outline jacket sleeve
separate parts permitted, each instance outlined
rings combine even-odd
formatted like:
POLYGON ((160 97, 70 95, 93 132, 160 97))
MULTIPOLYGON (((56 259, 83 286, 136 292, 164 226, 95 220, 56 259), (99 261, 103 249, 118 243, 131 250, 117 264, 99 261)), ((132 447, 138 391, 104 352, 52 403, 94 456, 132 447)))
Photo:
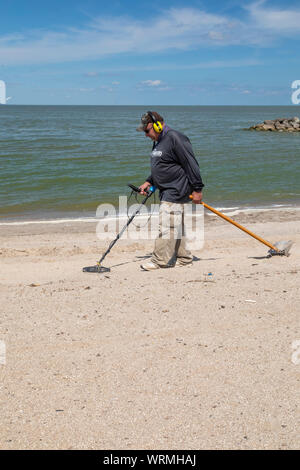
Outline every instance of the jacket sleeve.
POLYGON ((145 181, 149 182, 152 186, 153 184, 153 180, 151 174, 148 178, 147 177, 145 181))
POLYGON ((184 170, 191 185, 194 191, 200 192, 204 186, 202 180, 198 163, 194 155, 191 143, 187 137, 183 135, 175 135, 173 136, 174 140, 174 151, 180 164, 184 170))

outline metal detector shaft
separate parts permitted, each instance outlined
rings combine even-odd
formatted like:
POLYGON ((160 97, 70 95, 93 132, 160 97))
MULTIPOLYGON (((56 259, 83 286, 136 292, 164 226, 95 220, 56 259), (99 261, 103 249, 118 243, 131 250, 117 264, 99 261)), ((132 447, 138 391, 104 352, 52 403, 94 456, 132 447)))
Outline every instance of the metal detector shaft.
POLYGON ((134 213, 129 219, 126 224, 122 229, 117 236, 110 244, 108 248, 101 258, 98 263, 100 266, 104 259, 109 253, 114 245, 119 240, 126 229, 130 224, 136 215, 140 212, 141 208, 147 201, 151 196, 155 190, 154 186, 153 188, 153 192, 150 187, 150 189, 148 193, 140 205, 134 213))

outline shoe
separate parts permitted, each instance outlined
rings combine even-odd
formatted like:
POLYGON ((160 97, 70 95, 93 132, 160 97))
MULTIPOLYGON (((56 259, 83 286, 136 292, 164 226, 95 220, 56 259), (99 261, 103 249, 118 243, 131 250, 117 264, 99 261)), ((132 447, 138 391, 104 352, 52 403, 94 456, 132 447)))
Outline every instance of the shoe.
POLYGON ((146 271, 150 271, 155 270, 160 268, 160 267, 152 262, 150 262, 140 265, 141 268, 146 271))
POLYGON ((194 264, 192 262, 188 263, 182 263, 178 261, 177 260, 174 267, 176 268, 181 267, 190 267, 194 264))

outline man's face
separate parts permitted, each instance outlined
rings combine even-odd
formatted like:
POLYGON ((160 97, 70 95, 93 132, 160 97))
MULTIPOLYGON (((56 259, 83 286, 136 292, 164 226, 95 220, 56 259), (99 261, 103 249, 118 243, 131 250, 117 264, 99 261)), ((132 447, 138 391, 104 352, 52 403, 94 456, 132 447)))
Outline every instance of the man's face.
POLYGON ((155 132, 153 128, 153 124, 152 123, 148 123, 146 128, 144 132, 145 132, 145 136, 150 138, 151 140, 156 141, 158 140, 159 135, 155 132))

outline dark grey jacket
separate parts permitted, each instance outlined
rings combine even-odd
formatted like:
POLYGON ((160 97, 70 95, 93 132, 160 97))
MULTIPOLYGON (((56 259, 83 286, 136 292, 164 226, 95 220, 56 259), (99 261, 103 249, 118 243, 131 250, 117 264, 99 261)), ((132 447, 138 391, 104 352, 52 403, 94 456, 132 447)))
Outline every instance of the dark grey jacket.
POLYGON ((160 199, 164 201, 180 203, 190 202, 189 195, 194 191, 200 192, 204 186, 202 180, 198 163, 194 155, 191 144, 187 136, 165 126, 163 133, 159 136, 159 140, 153 144, 151 156, 151 174, 146 180, 158 188, 160 193, 160 199))

